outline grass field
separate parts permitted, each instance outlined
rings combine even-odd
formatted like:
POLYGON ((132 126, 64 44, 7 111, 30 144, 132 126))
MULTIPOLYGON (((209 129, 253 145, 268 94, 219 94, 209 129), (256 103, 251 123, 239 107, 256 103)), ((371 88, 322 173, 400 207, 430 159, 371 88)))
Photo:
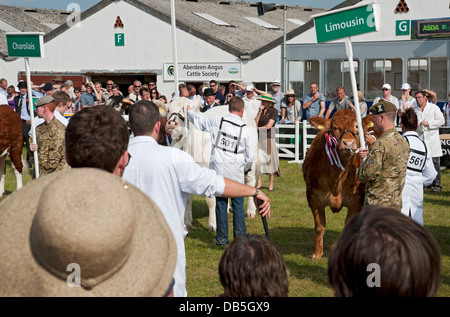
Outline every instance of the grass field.
MULTIPOLYGON (((328 208, 327 213, 327 224, 324 239, 324 258, 320 261, 311 261, 314 241, 313 219, 305 197, 305 186, 300 167, 296 164, 290 164, 285 160, 281 160, 282 177, 275 178, 275 191, 268 194, 267 189, 268 178, 263 178, 263 190, 271 197, 272 215, 268 221, 271 239, 280 249, 288 266, 290 287, 289 292, 289 297, 330 297, 334 295, 328 283, 327 274, 327 264, 330 248, 343 228, 346 210, 333 214, 328 208)), ((208 218, 208 212, 205 200, 200 197, 194 197, 193 208, 194 225, 185 239, 187 264, 186 272, 188 296, 195 297, 216 297, 223 292, 218 275, 218 264, 224 249, 213 244, 215 233, 208 232, 207 228, 208 218)), ((442 174, 443 193, 426 192, 424 202, 424 218, 425 228, 433 235, 440 245, 442 254, 442 265, 441 284, 438 293, 438 297, 450 297, 450 173, 446 169, 442 174)), ((247 232, 256 234, 265 235, 261 219, 258 215, 255 219, 246 219, 247 232)), ((9 161, 7 160, 6 194, 0 201, 16 189, 15 180, 11 171, 9 161)), ((230 238, 232 238, 232 218, 231 213, 229 218, 230 238)), ((23 179, 25 184, 31 180, 31 174, 26 174, 23 179)))

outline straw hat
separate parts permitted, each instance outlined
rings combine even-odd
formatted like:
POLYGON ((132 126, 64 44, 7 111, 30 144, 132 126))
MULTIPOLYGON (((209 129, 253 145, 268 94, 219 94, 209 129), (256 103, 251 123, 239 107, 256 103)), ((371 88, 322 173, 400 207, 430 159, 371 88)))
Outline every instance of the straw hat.
POLYGON ((296 96, 298 95, 294 92, 294 90, 293 89, 289 89, 285 95, 286 96, 291 96, 289 95, 293 96, 291 95, 296 96))
POLYGON ((267 93, 263 93, 261 97, 259 98, 257 98, 257 100, 266 101, 271 103, 274 104, 276 103, 273 99, 272 95, 267 93))
POLYGON ((177 254, 175 241, 162 213, 155 203, 144 193, 121 178, 102 170, 89 168, 76 168, 53 173, 34 180, 5 199, 0 205, 0 296, 54 296, 58 297, 69 296, 163 296, 172 283, 177 254), (81 287, 70 286, 68 282, 77 283, 77 271, 80 278, 81 287), (70 189, 70 195, 60 195, 70 189))
POLYGON ((365 101, 364 95, 362 91, 359 91, 357 92, 359 101, 365 101))

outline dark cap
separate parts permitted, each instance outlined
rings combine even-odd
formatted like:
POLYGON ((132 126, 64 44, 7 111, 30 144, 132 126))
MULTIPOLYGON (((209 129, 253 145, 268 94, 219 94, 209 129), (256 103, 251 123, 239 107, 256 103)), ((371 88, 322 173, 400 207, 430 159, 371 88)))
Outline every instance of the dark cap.
POLYGON ((55 102, 55 99, 51 96, 43 96, 36 101, 35 105, 36 109, 38 107, 44 106, 50 103, 55 102))
POLYGON ((27 88, 27 82, 23 81, 19 81, 17 87, 20 88, 27 88))
POLYGON ((392 103, 383 99, 378 102, 372 105, 369 109, 370 113, 374 114, 375 115, 398 110, 396 106, 392 103))
POLYGON ((211 88, 206 88, 204 92, 204 96, 214 96, 215 94, 213 89, 211 88))
POLYGON ((46 92, 47 91, 49 91, 53 89, 53 85, 52 84, 48 82, 49 83, 47 83, 43 86, 42 90, 46 92))

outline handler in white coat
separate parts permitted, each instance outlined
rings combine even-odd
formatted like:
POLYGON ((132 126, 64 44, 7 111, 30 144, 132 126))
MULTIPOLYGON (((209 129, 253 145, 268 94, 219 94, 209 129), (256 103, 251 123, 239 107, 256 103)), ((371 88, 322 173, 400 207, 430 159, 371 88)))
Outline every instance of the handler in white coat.
POLYGON ((240 184, 217 174, 216 171, 200 167, 190 155, 178 149, 157 144, 161 122, 159 108, 152 102, 143 100, 138 102, 130 109, 129 116, 130 127, 134 135, 131 139, 128 148, 131 158, 123 174, 124 179, 138 187, 154 200, 163 213, 174 235, 177 245, 177 262, 174 275, 175 282, 174 289, 174 296, 179 297, 187 296, 185 268, 186 264, 184 240, 187 233, 184 223, 184 215, 186 204, 187 194, 204 195, 211 197, 215 196, 234 197, 253 197, 263 200, 259 213, 270 217, 270 199, 263 193, 250 186, 240 184))
MULTIPOLYGON (((228 110, 231 113, 224 117, 211 117, 202 115, 191 110, 187 107, 187 113, 188 119, 196 128, 211 134, 212 145, 210 163, 210 169, 215 170, 218 174, 233 180, 242 184, 244 183, 244 175, 251 169, 254 158, 255 148, 250 129, 244 123, 242 119, 244 112, 244 102, 242 98, 235 96, 229 100, 228 110)), ((227 214, 228 206, 228 198, 222 197, 216 197, 216 221, 217 223, 216 236, 214 241, 216 245, 227 245, 229 240, 228 237, 228 218, 227 214)), ((246 234, 244 203, 244 197, 231 198, 233 217, 233 237, 246 234)))
POLYGON ((402 207, 401 212, 412 219, 423 227, 423 186, 429 186, 433 181, 437 174, 433 164, 430 149, 419 137, 417 132, 418 122, 416 112, 411 108, 402 113, 401 120, 401 125, 403 136, 407 141, 410 147, 410 153, 408 161, 404 188, 402 192, 402 207))
POLYGON ((416 111, 419 124, 418 132, 421 139, 429 146, 434 166, 436 170, 437 174, 435 179, 431 185, 434 186, 433 192, 434 191, 440 192, 442 190, 440 172, 440 158, 442 155, 442 149, 439 134, 439 128, 445 124, 445 120, 442 112, 438 106, 430 102, 428 102, 426 97, 427 93, 424 91, 420 91, 415 93, 417 104, 416 111))

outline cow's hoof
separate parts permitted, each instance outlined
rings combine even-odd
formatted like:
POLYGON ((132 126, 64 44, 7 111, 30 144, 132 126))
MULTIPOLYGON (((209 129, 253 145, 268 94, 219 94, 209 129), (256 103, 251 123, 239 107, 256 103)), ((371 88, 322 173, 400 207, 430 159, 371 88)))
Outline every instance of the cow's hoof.
POLYGON ((312 260, 321 260, 322 259, 322 255, 318 255, 314 254, 312 256, 312 260))
POLYGON ((191 224, 187 224, 186 227, 187 231, 188 230, 192 229, 192 225, 191 224))
POLYGON ((256 214, 248 214, 247 217, 249 219, 254 219, 256 216, 256 214))
POLYGON ((212 226, 208 226, 208 232, 215 232, 216 230, 216 228, 212 226))

